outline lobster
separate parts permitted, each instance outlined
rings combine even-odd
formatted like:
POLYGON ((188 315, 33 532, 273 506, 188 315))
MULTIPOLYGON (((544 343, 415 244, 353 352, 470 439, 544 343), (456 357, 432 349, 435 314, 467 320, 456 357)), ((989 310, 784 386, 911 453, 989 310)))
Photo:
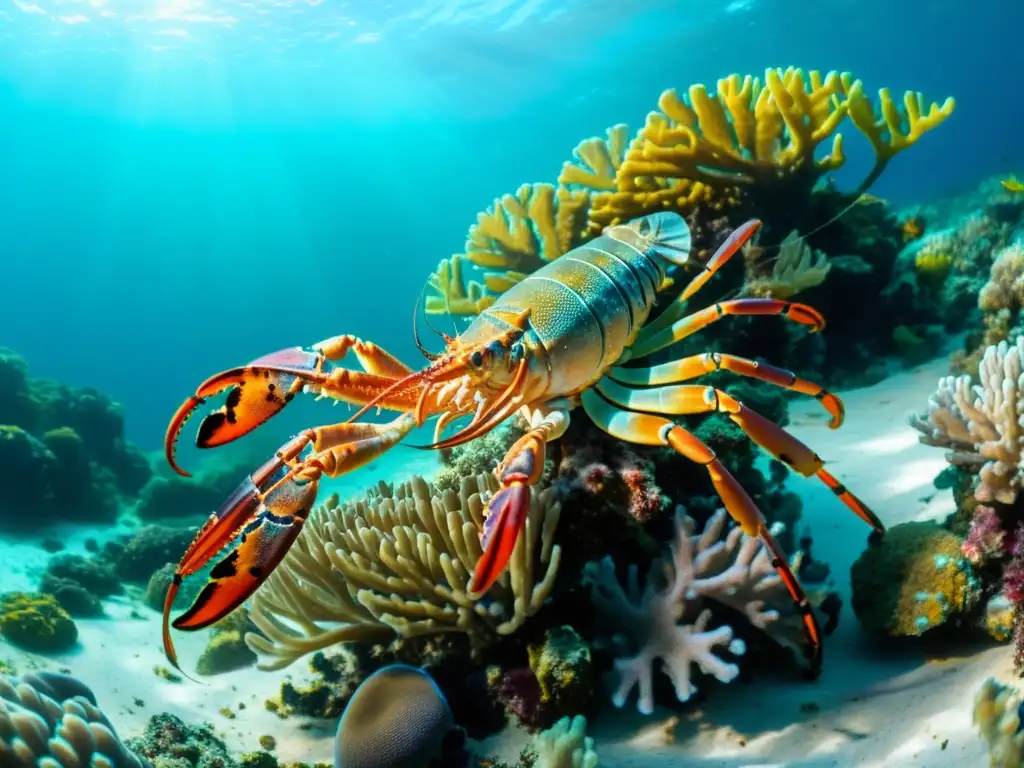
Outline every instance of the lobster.
POLYGON ((747 535, 760 539, 801 615, 807 637, 805 654, 814 675, 821 669, 821 633, 808 599, 755 503, 708 445, 670 417, 723 412, 756 444, 800 475, 820 478, 844 504, 879 533, 885 530, 877 516, 824 468, 822 458, 795 437, 722 390, 689 382, 715 370, 727 371, 817 398, 831 417, 830 428, 839 428, 845 415, 838 396, 781 368, 725 353, 709 352, 646 367, 624 365, 655 353, 727 316, 778 315, 819 332, 824 318, 808 305, 767 298, 737 298, 687 314, 686 303, 755 233, 762 223, 754 219, 735 229, 665 310, 648 323, 657 295, 690 256, 691 236, 686 220, 673 212, 660 212, 607 228, 595 239, 560 256, 506 291, 456 338, 445 336, 446 350, 416 372, 378 346, 349 335, 335 336, 310 347, 281 350, 209 378, 177 409, 165 436, 165 454, 174 471, 189 476, 176 462, 175 446, 185 421, 209 398, 227 391, 225 403, 202 420, 195 441, 199 448, 217 447, 245 435, 279 412, 301 391, 361 406, 347 421, 306 429, 292 438, 247 478, 204 524, 182 558, 166 596, 163 617, 163 644, 168 660, 178 667, 169 629, 200 630, 223 618, 249 598, 280 562, 300 532, 314 504, 322 476, 338 477, 374 460, 431 417, 437 417, 431 449, 444 449, 477 439, 517 412, 527 421, 527 432, 511 446, 495 471, 501 487, 489 500, 481 536, 482 554, 472 575, 471 592, 481 596, 502 574, 526 521, 531 486, 542 478, 546 444, 565 433, 572 409, 579 407, 601 429, 618 439, 643 445, 666 446, 705 468, 727 511, 747 535), (238 544, 212 568, 208 581, 189 608, 169 626, 171 606, 183 579, 197 572, 241 533, 238 544), (385 424, 358 422, 359 417, 374 407, 400 413, 385 424), (444 438, 445 427, 464 417, 470 421, 454 434, 444 438), (362 371, 335 365, 353 352, 362 371))

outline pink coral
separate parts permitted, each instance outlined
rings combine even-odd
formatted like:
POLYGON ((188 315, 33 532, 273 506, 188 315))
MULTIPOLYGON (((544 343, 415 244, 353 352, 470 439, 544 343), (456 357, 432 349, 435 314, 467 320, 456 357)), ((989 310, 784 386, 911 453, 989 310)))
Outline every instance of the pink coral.
POLYGON ((989 560, 1006 554, 1008 547, 1006 533, 998 516, 993 508, 979 505, 975 510, 967 537, 962 546, 962 550, 964 554, 972 564, 977 565, 989 560))
POLYGON ((503 670, 494 670, 490 684, 495 698, 504 706, 507 711, 515 715, 523 726, 530 730, 534 730, 540 726, 542 716, 541 705, 542 693, 540 685, 534 672, 528 667, 503 670))

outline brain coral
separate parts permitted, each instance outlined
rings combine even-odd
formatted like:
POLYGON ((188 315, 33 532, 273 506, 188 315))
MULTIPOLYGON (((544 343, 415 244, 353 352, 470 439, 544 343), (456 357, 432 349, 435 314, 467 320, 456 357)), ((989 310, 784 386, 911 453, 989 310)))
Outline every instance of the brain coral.
POLYGON ((453 724, 451 712, 444 696, 432 678, 421 669, 396 663, 380 669, 361 684, 348 704, 339 724, 335 744, 334 768, 422 768, 436 755, 446 734, 453 724))
POLYGON ((96 768, 141 768, 150 764, 141 761, 121 744, 112 726, 97 706, 93 694, 84 684, 72 677, 49 673, 37 673, 18 678, 0 675, 0 764, 5 768, 69 768, 81 766, 96 768))

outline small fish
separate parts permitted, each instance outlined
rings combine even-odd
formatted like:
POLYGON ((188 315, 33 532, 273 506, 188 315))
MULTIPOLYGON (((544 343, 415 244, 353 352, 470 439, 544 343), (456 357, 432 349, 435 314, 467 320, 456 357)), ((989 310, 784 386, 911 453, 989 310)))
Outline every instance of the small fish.
POLYGON ((1007 190, 1014 193, 1019 193, 1024 192, 1024 183, 1021 183, 1013 174, 1006 179, 1000 181, 1001 185, 1007 190))

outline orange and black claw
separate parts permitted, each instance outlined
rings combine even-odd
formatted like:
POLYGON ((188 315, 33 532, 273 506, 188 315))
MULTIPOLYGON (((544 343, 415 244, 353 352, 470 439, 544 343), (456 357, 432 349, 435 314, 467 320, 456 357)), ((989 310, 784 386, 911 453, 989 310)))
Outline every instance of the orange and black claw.
POLYGON ((510 560, 520 533, 525 526, 531 503, 529 487, 523 483, 516 481, 498 491, 490 501, 481 536, 481 543, 484 550, 476 566, 469 589, 471 593, 484 594, 500 577, 510 560))
POLYGON ((325 378, 325 359, 318 353, 297 347, 278 351, 259 358, 248 365, 221 372, 204 381, 194 394, 179 407, 167 429, 164 442, 165 455, 171 467, 182 476, 190 476, 178 464, 175 456, 176 444, 183 426, 197 408, 209 398, 226 391, 228 392, 224 405, 204 418, 197 433, 196 444, 200 449, 220 446, 242 437, 257 428, 283 409, 302 388, 304 383, 318 383, 325 378))
POLYGON ((260 504, 258 516, 243 530, 240 543, 210 571, 210 579, 188 610, 172 622, 172 627, 181 630, 199 630, 214 624, 242 605, 275 570, 302 530, 316 497, 318 483, 289 480, 272 493, 273 497, 260 504))

